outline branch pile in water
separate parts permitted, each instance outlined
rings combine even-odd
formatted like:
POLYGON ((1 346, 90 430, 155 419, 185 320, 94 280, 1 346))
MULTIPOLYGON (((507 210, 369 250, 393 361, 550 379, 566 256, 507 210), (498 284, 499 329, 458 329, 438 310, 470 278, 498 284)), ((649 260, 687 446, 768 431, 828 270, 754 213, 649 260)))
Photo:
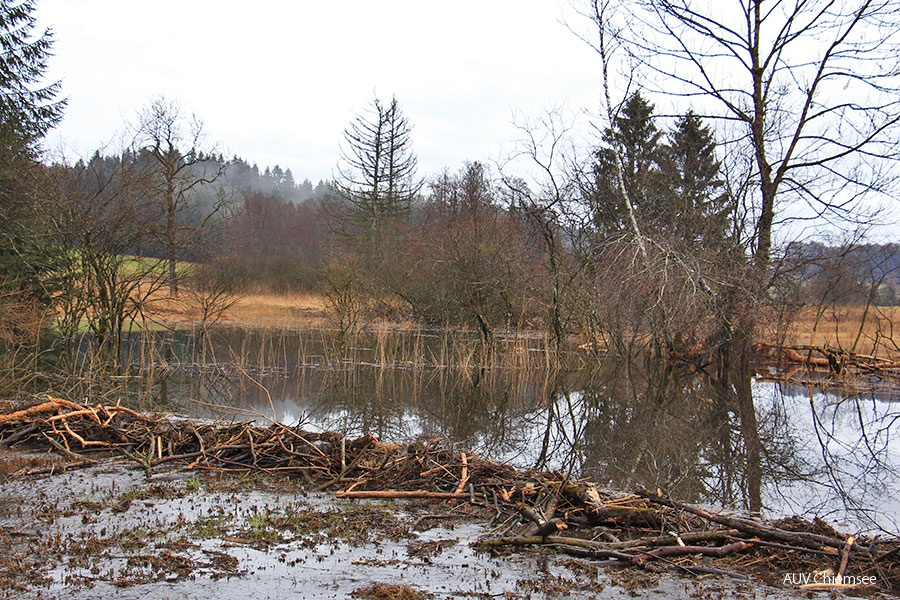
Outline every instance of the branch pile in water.
POLYGON ((85 406, 62 399, 47 397, 35 405, 0 415, 0 445, 50 446, 78 466, 95 462, 100 458, 124 458, 140 465, 149 476, 161 464, 180 460, 188 469, 276 474, 300 478, 320 490, 335 489, 341 498, 421 498, 467 504, 492 516, 490 531, 479 543, 482 548, 544 546, 607 566, 622 566, 653 570, 669 569, 692 574, 758 575, 772 583, 788 583, 783 574, 807 575, 804 585, 830 589, 867 586, 895 593, 900 591, 900 539, 857 538, 840 534, 823 523, 795 518, 772 522, 753 517, 719 513, 676 502, 658 492, 610 493, 589 482, 546 472, 524 472, 456 450, 442 440, 407 445, 385 444, 370 434, 352 440, 334 432, 315 433, 277 423, 265 427, 251 423, 202 423, 159 415, 142 414, 121 406, 85 406))
POLYGON ((853 389, 896 389, 900 384, 900 361, 894 359, 862 354, 827 346, 798 345, 794 346, 759 344, 756 347, 757 356, 767 364, 772 364, 780 367, 779 371, 760 373, 765 380, 780 381, 787 381, 803 385, 814 385, 820 387, 839 387, 853 389), (872 377, 877 379, 873 385, 872 377))

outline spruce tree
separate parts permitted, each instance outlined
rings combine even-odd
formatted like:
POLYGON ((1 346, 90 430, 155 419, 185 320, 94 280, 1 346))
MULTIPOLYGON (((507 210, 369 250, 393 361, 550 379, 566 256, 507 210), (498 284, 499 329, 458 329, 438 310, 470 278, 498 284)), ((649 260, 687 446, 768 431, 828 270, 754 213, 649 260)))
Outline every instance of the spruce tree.
POLYGON ((349 209, 343 216, 343 233, 361 243, 367 261, 378 261, 384 248, 386 230, 393 222, 405 220, 409 216, 413 202, 424 184, 416 178, 417 159, 412 148, 411 135, 412 129, 395 98, 386 106, 376 97, 368 115, 358 115, 345 132, 345 143, 341 149, 341 161, 338 166, 338 176, 334 183, 338 192, 347 203, 349 209))
POLYGON ((39 145, 42 138, 62 117, 66 100, 58 98, 61 88, 60 82, 44 84, 43 78, 52 49, 52 34, 49 29, 36 33, 35 0, 0 0, 0 270, 5 276, 3 283, 37 292, 41 287, 41 272, 48 259, 41 233, 44 229, 41 224, 37 187, 39 145))
POLYGON ((613 128, 605 130, 603 138, 604 145, 596 154, 596 162, 593 169, 593 182, 588 194, 597 230, 604 236, 615 235, 630 228, 623 199, 618 187, 616 170, 614 161, 621 160, 625 188, 640 220, 653 219, 658 211, 655 198, 658 179, 658 152, 662 135, 654 122, 654 106, 644 99, 639 91, 630 96, 620 108, 614 121, 613 128))
POLYGON ((721 180, 721 162, 715 156, 716 145, 713 133, 692 110, 687 112, 676 123, 667 143, 660 149, 660 164, 665 187, 666 209, 660 216, 671 229, 674 236, 693 246, 715 247, 725 245, 731 231, 730 222, 732 207, 721 180))
POLYGON ((5 152, 8 144, 17 144, 20 150, 27 148, 33 151, 38 142, 62 117, 65 101, 57 98, 62 88, 60 82, 42 84, 52 46, 52 32, 48 29, 35 37, 36 17, 32 14, 36 8, 36 0, 0 0, 0 104, 0 114, 5 152))

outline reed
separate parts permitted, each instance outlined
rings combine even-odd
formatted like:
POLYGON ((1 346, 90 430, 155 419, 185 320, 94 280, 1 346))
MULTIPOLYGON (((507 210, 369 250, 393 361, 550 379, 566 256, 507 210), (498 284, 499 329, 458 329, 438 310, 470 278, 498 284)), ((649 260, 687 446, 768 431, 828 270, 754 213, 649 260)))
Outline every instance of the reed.
MULTIPOLYGON (((260 385, 286 378, 303 379, 312 371, 326 374, 330 384, 352 388, 371 376, 376 397, 389 396, 391 387, 403 381, 403 394, 417 397, 426 389, 445 399, 448 392, 462 393, 478 386, 520 386, 531 385, 559 364, 549 336, 521 330, 498 333, 486 343, 478 331, 466 328, 430 328, 375 324, 348 332, 322 326, 293 328, 273 327, 250 329, 221 324, 205 330, 201 341, 196 328, 131 332, 123 346, 121 362, 128 367, 123 371, 114 370, 89 335, 81 339, 66 379, 72 387, 64 391, 68 397, 103 399, 110 402, 123 401, 136 408, 152 410, 177 410, 180 403, 191 400, 227 403, 245 386, 260 385), (169 396, 177 388, 177 398, 169 396)), ((330 392, 343 395, 336 387, 330 392)))

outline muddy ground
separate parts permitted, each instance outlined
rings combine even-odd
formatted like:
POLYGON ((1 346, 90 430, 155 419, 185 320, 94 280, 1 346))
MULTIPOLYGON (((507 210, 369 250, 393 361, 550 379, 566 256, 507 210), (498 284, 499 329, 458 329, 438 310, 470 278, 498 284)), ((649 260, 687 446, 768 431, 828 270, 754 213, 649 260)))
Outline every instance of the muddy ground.
POLYGON ((756 581, 716 577, 694 578, 650 574, 644 571, 599 569, 588 561, 539 551, 490 553, 475 550, 475 541, 489 530, 491 515, 467 504, 450 505, 445 501, 351 501, 335 499, 332 493, 307 491, 293 481, 181 470, 176 466, 147 478, 131 465, 111 463, 73 470, 46 455, 0 454, 0 521, 0 597, 9 598, 235 599, 256 598, 505 598, 756 598, 829 597, 825 594, 772 588, 756 581), (25 476, 8 473, 37 468, 55 472, 25 476))

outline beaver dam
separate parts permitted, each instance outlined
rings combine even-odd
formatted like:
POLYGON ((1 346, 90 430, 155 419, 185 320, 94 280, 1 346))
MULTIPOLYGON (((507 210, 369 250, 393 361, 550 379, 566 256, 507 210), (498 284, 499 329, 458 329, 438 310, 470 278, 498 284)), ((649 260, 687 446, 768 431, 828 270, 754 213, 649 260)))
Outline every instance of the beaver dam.
MULTIPOLYGON (((280 560, 267 568, 300 571, 322 564, 326 578, 336 550, 353 555, 353 545, 380 535, 384 542, 441 527, 451 539, 418 538, 408 543, 403 559, 393 550, 351 560, 352 573, 401 565, 411 579, 386 582, 361 578, 351 585, 355 598, 496 597, 506 566, 513 571, 518 556, 541 557, 531 578, 521 572, 504 597, 590 597, 612 582, 632 592, 651 581, 658 586, 661 574, 737 585, 752 582, 781 589, 787 595, 796 591, 843 590, 855 593, 900 593, 900 540, 890 535, 849 535, 818 519, 788 518, 773 520, 677 502, 658 489, 611 491, 592 481, 549 470, 528 471, 493 462, 439 438, 404 445, 384 443, 372 434, 352 438, 333 432, 313 432, 280 423, 208 422, 141 413, 120 405, 86 405, 47 396, 26 407, 0 414, 0 439, 6 447, 30 450, 5 462, 0 589, 41 598, 82 589, 78 597, 103 597, 103 585, 137 590, 148 584, 192 582, 201 598, 213 581, 251 579, 252 552, 274 553, 280 560), (246 494, 275 483, 291 492, 276 502, 240 507, 235 490, 215 509, 196 496, 165 525, 153 514, 174 497, 185 499, 205 485, 208 492, 221 491, 222 481, 253 482, 246 494), (429 564, 466 535, 467 561, 494 561, 480 588, 461 589, 459 577, 415 576, 408 569, 429 564), (344 545, 332 546, 330 558, 299 552, 330 540, 344 545), (81 519, 80 526, 46 536, 47 524, 81 519), (117 530, 115 522, 140 502, 145 512, 117 530), (75 484, 55 478, 91 471, 81 488, 57 489, 75 484), (101 501, 93 496, 104 477, 114 490, 101 501), (340 503, 340 511, 315 504, 328 496, 340 503)), ((336 574, 331 595, 307 597, 344 597, 336 574)), ((293 591, 306 586, 294 576, 293 591)), ((272 598, 287 592, 269 589, 272 598)))

